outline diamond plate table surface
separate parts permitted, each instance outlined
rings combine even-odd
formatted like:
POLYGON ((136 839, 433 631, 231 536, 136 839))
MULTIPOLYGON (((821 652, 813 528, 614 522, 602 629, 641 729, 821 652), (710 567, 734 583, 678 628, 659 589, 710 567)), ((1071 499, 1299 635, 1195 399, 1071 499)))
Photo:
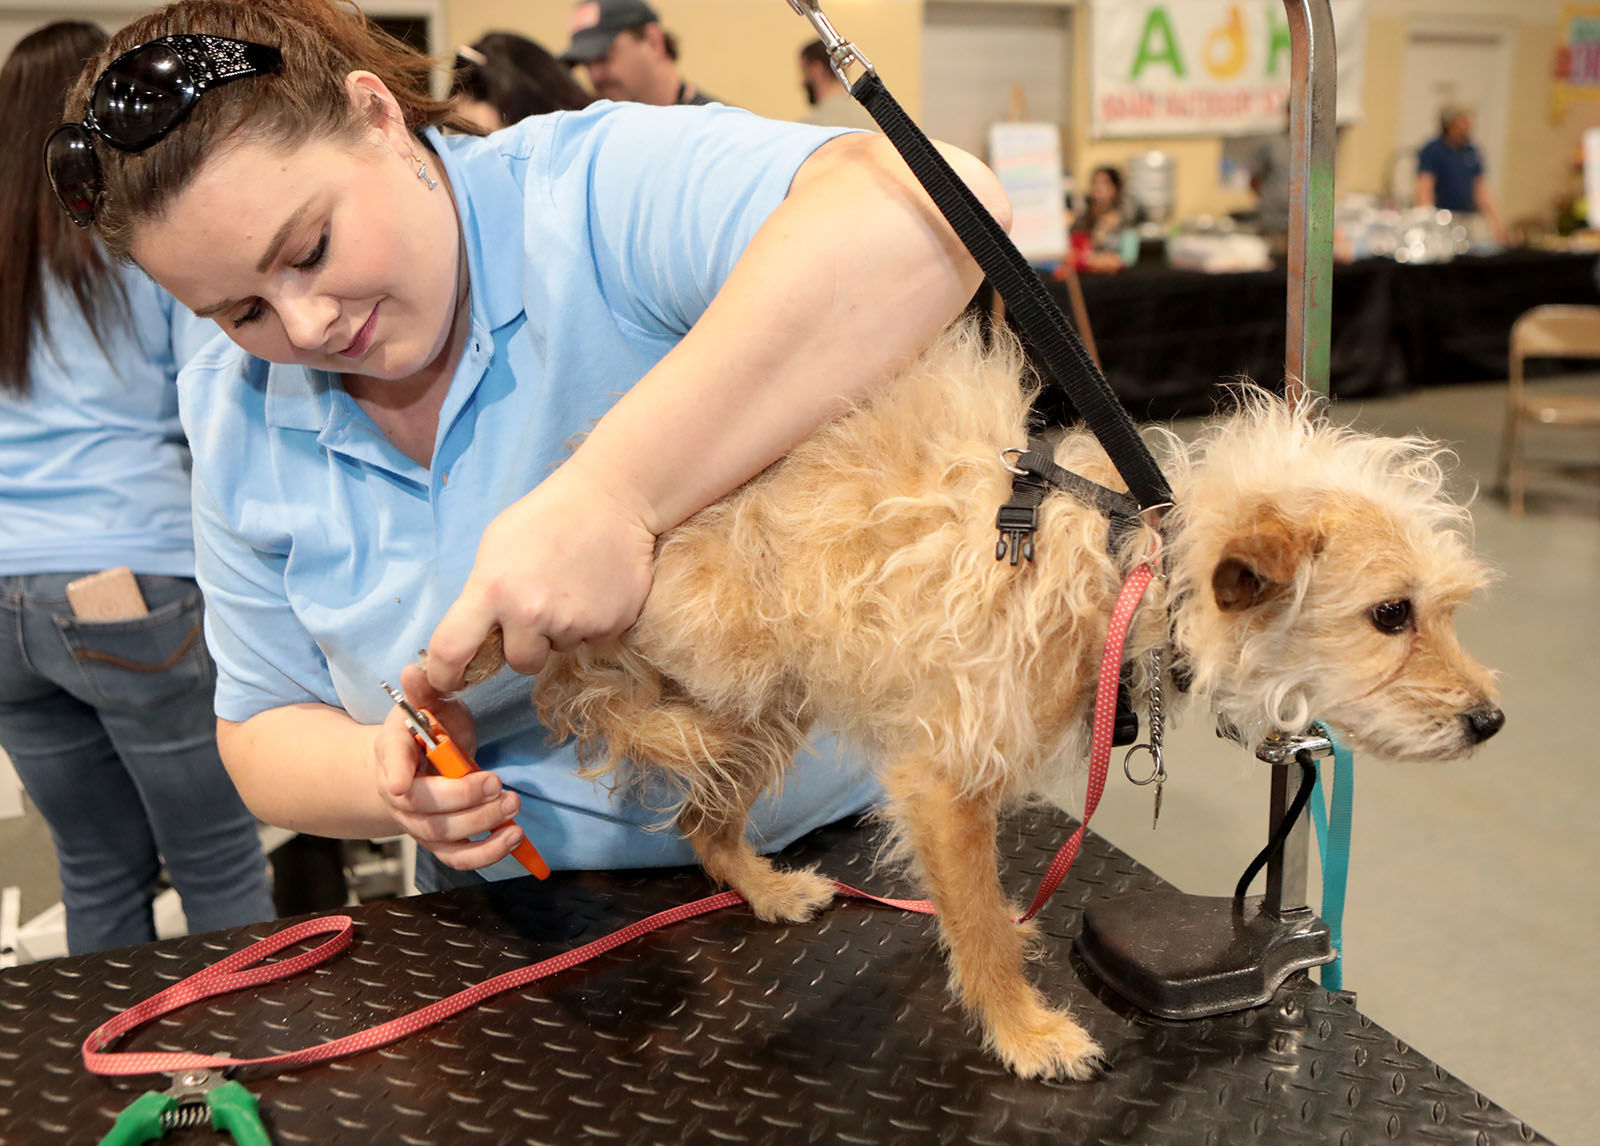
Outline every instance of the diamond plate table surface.
MULTIPOLYGON (((1267 1005, 1239 1014, 1179 1024, 1144 1017, 1104 991, 1070 951, 1085 905, 1165 885, 1157 876, 1092 835, 1069 878, 1040 917, 1045 956, 1030 971, 1051 999, 1068 1004, 1107 1050, 1112 1067, 1093 1083, 1020 1081, 987 1056, 948 996, 932 919, 845 900, 804 926, 762 924, 741 907, 687 921, 377 1051, 279 1074, 241 1070, 277 1146, 572 1144, 1016 1143, 1090 1142, 1134 1146, 1330 1143, 1487 1146, 1548 1140, 1302 975, 1291 978, 1267 1005)), ((255 1055, 288 1051, 383 1022, 489 977, 558 953, 713 889, 698 870, 632 873, 579 873, 366 904, 352 910, 357 929, 351 949, 299 978, 199 1003, 134 1032, 116 1048, 255 1055)), ((282 921, 0 971, 0 1144, 96 1143, 126 1103, 159 1080, 90 1076, 78 1056, 83 1037, 106 1018, 282 926, 282 921)), ((845 823, 812 834, 786 856, 882 894, 911 893, 898 874, 874 871, 875 838, 866 827, 845 823)), ((1055 811, 1034 810, 1008 821, 1001 834, 1008 888, 1025 900, 1072 822, 1055 811)), ((208 1130, 172 1132, 174 1144, 227 1140, 208 1130)))

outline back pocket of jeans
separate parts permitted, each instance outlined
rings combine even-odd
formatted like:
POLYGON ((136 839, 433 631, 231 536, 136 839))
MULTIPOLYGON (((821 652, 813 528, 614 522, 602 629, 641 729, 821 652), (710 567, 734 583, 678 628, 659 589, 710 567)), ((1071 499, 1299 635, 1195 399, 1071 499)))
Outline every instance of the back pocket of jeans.
POLYGON ((203 604, 199 589, 193 588, 141 617, 114 621, 85 621, 58 615, 55 620, 62 637, 79 666, 86 686, 97 703, 120 708, 147 708, 172 701, 200 689, 212 690, 216 676, 202 634, 203 604))

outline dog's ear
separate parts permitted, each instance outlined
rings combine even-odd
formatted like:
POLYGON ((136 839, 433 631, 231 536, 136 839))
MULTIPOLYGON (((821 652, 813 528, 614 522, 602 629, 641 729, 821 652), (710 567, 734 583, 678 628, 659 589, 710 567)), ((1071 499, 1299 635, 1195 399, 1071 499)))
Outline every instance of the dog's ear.
POLYGON ((1286 587, 1302 563, 1314 550, 1315 539, 1310 526, 1298 527, 1275 510, 1264 507, 1258 511, 1245 531, 1225 543, 1212 575, 1212 589, 1218 607, 1225 612, 1240 611, 1264 602, 1286 587))

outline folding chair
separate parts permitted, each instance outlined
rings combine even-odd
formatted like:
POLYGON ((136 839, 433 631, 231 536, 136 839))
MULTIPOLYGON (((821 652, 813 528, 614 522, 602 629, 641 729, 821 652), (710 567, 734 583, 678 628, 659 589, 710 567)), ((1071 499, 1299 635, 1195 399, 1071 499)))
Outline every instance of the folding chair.
POLYGON ((1600 397, 1530 392, 1524 384, 1524 360, 1531 357, 1600 358, 1600 306, 1576 305, 1541 305, 1522 314, 1512 326, 1510 345, 1510 370, 1505 423, 1497 487, 1506 492, 1512 515, 1523 514, 1527 467, 1523 429, 1525 423, 1600 428, 1600 397))

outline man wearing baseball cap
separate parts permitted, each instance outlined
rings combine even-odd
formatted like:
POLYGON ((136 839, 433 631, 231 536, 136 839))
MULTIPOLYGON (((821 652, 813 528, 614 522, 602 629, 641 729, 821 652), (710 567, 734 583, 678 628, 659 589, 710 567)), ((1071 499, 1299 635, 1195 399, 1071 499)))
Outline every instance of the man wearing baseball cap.
POLYGON ((674 37, 661 26, 657 12, 643 0, 580 0, 573 10, 569 22, 571 41, 561 58, 570 65, 583 64, 592 90, 602 98, 660 105, 718 103, 679 76, 677 64, 677 47, 674 37))

